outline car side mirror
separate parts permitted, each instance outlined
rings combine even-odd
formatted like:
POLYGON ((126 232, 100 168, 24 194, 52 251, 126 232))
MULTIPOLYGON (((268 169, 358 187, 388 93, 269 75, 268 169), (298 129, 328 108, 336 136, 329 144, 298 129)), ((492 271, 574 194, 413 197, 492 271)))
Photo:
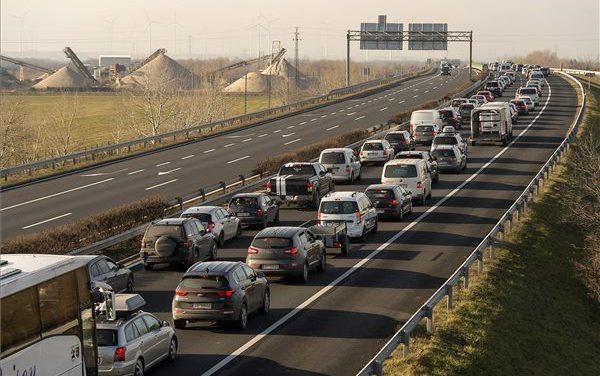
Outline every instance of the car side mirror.
POLYGON ((170 323, 168 321, 164 320, 162 322, 162 327, 169 327, 170 325, 170 323))

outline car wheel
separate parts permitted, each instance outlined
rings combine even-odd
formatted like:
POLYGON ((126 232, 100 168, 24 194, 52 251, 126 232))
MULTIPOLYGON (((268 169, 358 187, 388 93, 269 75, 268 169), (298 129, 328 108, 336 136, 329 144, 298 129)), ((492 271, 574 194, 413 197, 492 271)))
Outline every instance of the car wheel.
POLYGON ((280 219, 280 213, 278 208, 274 219, 274 223, 279 223, 280 219))
POLYGON ((243 303, 240 312, 238 319, 236 323, 238 329, 241 330, 245 330, 247 326, 248 316, 247 307, 246 303, 243 303))
POLYGON ((375 234, 378 232, 378 221, 376 218, 375 223, 375 224, 372 229, 372 233, 375 234))
POLYGON ((174 327, 177 329, 184 329, 186 328, 186 324, 185 320, 174 320, 174 327))
POLYGON ((217 256, 217 244, 213 241, 211 246, 209 259, 212 261, 216 260, 217 256))
POLYGON ((404 212, 403 205, 401 202, 401 205, 399 215, 399 221, 402 221, 403 220, 404 212))
POLYGON ((347 236, 342 243, 341 246, 341 251, 342 255, 348 255, 349 253, 349 240, 347 236))
POLYGON ((224 238, 224 234, 222 231, 219 235, 218 240, 218 244, 217 242, 218 247, 223 247, 224 245, 225 240, 224 238))
POLYGON ((364 227, 361 235, 359 239, 361 242, 365 242, 367 239, 366 227, 365 229, 364 227))
POLYGON ((154 265, 153 264, 145 263, 144 262, 143 267, 144 269, 148 271, 152 271, 154 267, 154 265))
POLYGON ((408 213, 411 214, 412 214, 413 210, 413 204, 411 199, 411 202, 409 204, 409 208, 408 213))
POLYGON ((239 238, 241 236, 242 232, 242 228, 241 224, 238 224, 236 231, 236 233, 235 238, 239 238))
POLYGON ((427 205, 426 204, 426 198, 427 200, 425 193, 423 193, 420 203, 423 206, 427 205))
POLYGON ((362 168, 360 168, 359 171, 357 178, 359 180, 363 179, 362 178, 362 168))
POLYGON ((436 174, 435 178, 432 179, 433 184, 434 183, 438 183, 439 181, 439 174, 440 173, 436 174))
POLYGON ((173 337, 170 342, 169 349, 168 357, 167 360, 168 362, 172 362, 176 359, 177 353, 177 348, 178 344, 176 339, 177 338, 173 337))
POLYGON ((321 255, 317 270, 320 272, 322 272, 326 270, 326 252, 324 249, 321 255))
POLYGON ((134 288, 134 281, 133 276, 130 276, 128 279, 126 288, 126 292, 128 293, 132 293, 134 288))
POLYGON ((259 313, 263 315, 267 315, 269 313, 270 307, 270 293, 269 289, 265 289, 265 291, 263 295, 263 300, 262 305, 259 311, 259 313))
POLYGON ((144 374, 144 363, 142 359, 141 358, 136 361, 136 362, 134 370, 134 376, 143 376, 144 374))
POLYGON ((467 164, 466 162, 463 168, 463 170, 467 170, 467 164))
POLYGON ((308 281, 309 273, 307 261, 303 264, 302 273, 300 276, 300 282, 304 283, 308 281))
POLYGON ((352 185, 355 183, 355 179, 354 172, 352 172, 351 175, 349 183, 352 185))
POLYGON ((311 208, 315 210, 319 209, 318 208, 319 203, 320 199, 318 196, 318 192, 317 194, 313 194, 313 197, 311 203, 311 208))
POLYGON ((260 226, 261 229, 265 229, 268 225, 268 221, 266 217, 264 217, 263 220, 262 224, 260 226))

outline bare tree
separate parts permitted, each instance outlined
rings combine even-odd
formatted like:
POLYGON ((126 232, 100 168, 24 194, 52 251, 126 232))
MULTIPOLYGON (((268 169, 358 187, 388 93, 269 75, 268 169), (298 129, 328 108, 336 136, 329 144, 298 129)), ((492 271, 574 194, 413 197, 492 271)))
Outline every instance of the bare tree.
POLYGON ((76 118, 79 111, 79 99, 77 93, 71 94, 66 93, 61 95, 60 99, 51 112, 50 116, 44 119, 50 142, 53 154, 59 156, 66 155, 72 151, 73 145, 73 136, 76 118))
POLYGON ((24 126, 26 114, 24 100, 20 97, 8 99, 3 94, 0 98, 0 166, 5 167, 15 162, 14 157, 19 155, 23 152, 19 146, 24 138, 24 126))

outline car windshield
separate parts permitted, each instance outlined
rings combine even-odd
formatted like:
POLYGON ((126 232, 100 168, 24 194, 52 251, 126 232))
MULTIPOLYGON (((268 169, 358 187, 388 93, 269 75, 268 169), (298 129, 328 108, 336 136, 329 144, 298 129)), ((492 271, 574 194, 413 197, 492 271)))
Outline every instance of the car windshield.
POLYGON ((429 133, 434 132, 434 127, 430 125, 426 125, 428 126, 417 126, 416 129, 419 132, 427 132, 429 133))
POLYGON ((241 208, 254 207, 258 206, 257 198, 255 197, 245 197, 241 196, 243 197, 234 197, 231 201, 229 207, 232 208, 241 208))
POLYGON ((434 144, 439 145, 454 145, 458 143, 457 139, 454 137, 436 137, 433 141, 434 144))
POLYGON ((344 164, 346 163, 345 158, 345 156, 343 152, 326 152, 321 155, 321 157, 320 162, 324 164, 344 164))
POLYGON ((178 287, 184 289, 220 289, 225 288, 229 285, 226 277, 219 275, 194 275, 192 276, 184 276, 180 283, 179 283, 178 287))
POLYGON ((463 112, 470 112, 474 107, 474 105, 472 104, 462 104, 460 107, 460 111, 463 112))
POLYGON ((178 225, 169 225, 153 224, 147 229, 145 237, 148 238, 157 238, 163 236, 169 237, 177 239, 181 239, 184 238, 183 233, 182 226, 178 225))
POLYGON ((412 164, 408 165, 397 164, 399 165, 386 165, 384 173, 384 177, 389 178, 408 178, 417 177, 417 173, 416 166, 412 164))
POLYGON ((402 141, 405 140, 405 137, 403 133, 390 133, 385 136, 385 140, 392 142, 402 141))
POLYGON ((118 334, 117 330, 111 329, 96 329, 97 345, 100 346, 118 346, 118 334))
POLYGON ((419 121, 431 121, 433 118, 433 114, 430 112, 413 112, 412 115, 412 120, 419 121))
POLYGON ((314 169, 312 165, 288 165, 286 166, 282 166, 279 172, 279 175, 314 175, 314 169))
POLYGON ((202 222, 208 222, 212 220, 211 214, 209 213, 197 213, 192 212, 188 213, 184 213, 180 216, 184 218, 189 217, 195 218, 201 221, 202 222))
POLYGON ((370 189, 365 192, 368 197, 372 201, 379 199, 393 199, 394 197, 393 193, 391 190, 379 189, 370 189))
POLYGON ((257 237, 252 241, 251 246, 256 248, 265 249, 289 249, 292 245, 292 239, 283 237, 257 237))
POLYGON ((453 150, 447 149, 437 149, 432 152, 433 157, 440 158, 456 157, 455 156, 453 150))
POLYGON ((383 150, 383 146, 382 143, 378 142, 374 143, 365 143, 362 148, 362 150, 383 150))
POLYGON ((356 201, 322 201, 319 209, 321 213, 326 214, 352 214, 358 211, 358 207, 356 201))

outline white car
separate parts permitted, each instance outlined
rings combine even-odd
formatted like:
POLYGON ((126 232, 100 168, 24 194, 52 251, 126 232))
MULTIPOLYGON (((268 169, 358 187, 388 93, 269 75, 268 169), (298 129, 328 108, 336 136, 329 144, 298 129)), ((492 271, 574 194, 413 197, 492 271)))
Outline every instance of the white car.
POLYGON ((533 87, 521 87, 516 91, 515 98, 519 98, 521 96, 529 96, 536 106, 537 105, 539 104, 539 97, 537 89, 533 87))
POLYGON ((343 181, 349 181, 350 183, 354 183, 354 179, 361 179, 361 163, 355 155, 353 150, 349 148, 329 148, 322 151, 319 158, 319 162, 325 167, 327 171, 331 172, 333 180, 336 182, 343 181))
POLYGON ((348 236, 352 238, 358 238, 364 241, 369 232, 376 233, 378 226, 377 211, 365 193, 356 191, 353 192, 347 191, 330 192, 321 200, 317 216, 320 225, 328 226, 331 223, 345 223, 348 236))
POLYGON ((233 216, 226 210, 217 206, 199 206, 186 209, 179 217, 192 217, 199 220, 209 232, 213 233, 217 241, 217 246, 222 247, 227 240, 238 237, 242 231, 242 226, 239 218, 233 216))
POLYGON ((360 150, 359 156, 361 163, 376 162, 382 162, 384 163, 394 158, 394 150, 390 143, 386 140, 369 140, 364 142, 360 150))
POLYGON ((524 101, 527 106, 528 110, 531 111, 535 109, 535 104, 531 98, 531 97, 523 95, 520 96, 515 99, 520 99, 524 101))

